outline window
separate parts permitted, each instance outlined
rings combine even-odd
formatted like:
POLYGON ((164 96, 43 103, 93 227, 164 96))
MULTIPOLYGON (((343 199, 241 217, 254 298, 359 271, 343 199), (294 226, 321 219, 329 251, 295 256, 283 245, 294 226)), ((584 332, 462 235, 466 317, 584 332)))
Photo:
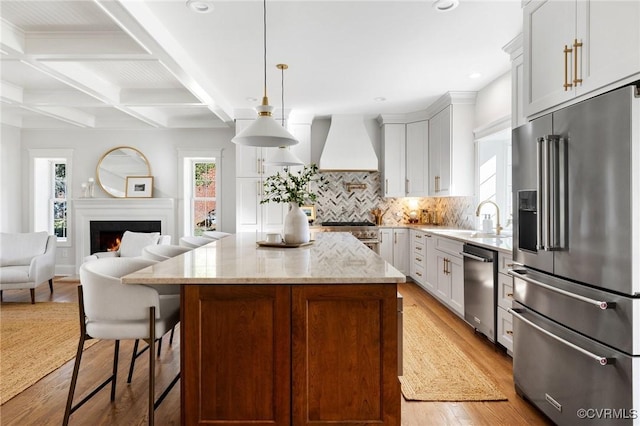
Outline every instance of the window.
POLYGON ((179 151, 180 162, 179 174, 182 178, 183 182, 181 186, 181 200, 182 204, 180 208, 182 223, 182 234, 200 236, 204 231, 221 230, 220 211, 221 201, 218 192, 220 185, 221 163, 220 165, 221 154, 220 150, 196 151, 179 151))
POLYGON ((66 167, 66 162, 62 161, 51 161, 51 168, 53 172, 52 198, 52 224, 50 224, 50 228, 57 237, 59 241, 66 241, 67 237, 68 220, 67 219, 67 190, 66 167))
POLYGON ((70 198, 70 174, 71 150, 31 150, 32 178, 31 182, 33 198, 31 199, 32 225, 33 231, 46 231, 50 234, 56 235, 58 242, 64 245, 70 244, 69 235, 70 223, 69 219, 68 202, 70 198))
MULTIPOLYGON (((512 221, 512 184, 511 167, 512 163, 511 148, 511 132, 509 128, 477 140, 477 165, 476 194, 478 194, 478 203, 488 199, 499 205, 501 225, 505 228, 510 228, 512 221)), ((495 224, 496 220, 494 208, 490 207, 484 207, 478 220, 480 225, 483 214, 490 214, 495 224)))
POLYGON ((191 179, 193 183, 192 194, 192 209, 191 216, 193 224, 193 235, 200 235, 205 231, 216 230, 217 223, 216 218, 216 165, 215 161, 206 161, 196 160, 192 164, 193 175, 191 179))

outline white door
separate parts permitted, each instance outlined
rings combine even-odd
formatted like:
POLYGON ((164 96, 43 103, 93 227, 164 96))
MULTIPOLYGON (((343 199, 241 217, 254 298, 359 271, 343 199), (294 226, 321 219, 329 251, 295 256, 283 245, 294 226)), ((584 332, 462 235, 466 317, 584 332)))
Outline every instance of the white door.
POLYGON ((578 1, 577 6, 577 40, 582 42, 582 47, 578 48, 578 77, 584 81, 576 87, 576 94, 579 95, 610 84, 640 72, 640 1, 578 1))
POLYGON ((565 61, 564 47, 572 48, 576 32, 576 1, 561 1, 544 0, 531 2, 524 8, 523 39, 524 55, 525 111, 528 116, 561 103, 573 97, 575 93, 570 86, 565 90, 564 84, 566 75, 567 85, 574 80, 571 74, 573 56, 573 52, 567 52, 565 61))
POLYGON ((449 267, 451 282, 451 294, 450 305, 454 311, 456 311, 460 316, 464 317, 464 276, 463 259, 456 257, 450 257, 450 262, 449 267))
POLYGON ((428 196, 428 181, 429 177, 428 170, 428 137, 429 132, 428 121, 419 121, 421 122, 410 123, 406 125, 406 164, 407 196, 418 197, 423 197, 428 196))
POLYGON ((380 255, 384 260, 393 265, 393 229, 389 228, 384 228, 379 230, 380 246, 379 244, 380 255))
POLYGON ((409 269, 409 229, 393 229, 393 266, 402 273, 406 275, 409 269))
POLYGON ((237 232, 250 231, 255 231, 259 230, 261 219, 261 211, 259 203, 259 198, 261 182, 259 178, 236 178, 236 205, 237 209, 236 214, 236 228, 237 232))
POLYGON ((404 124, 385 124, 383 130, 383 186, 382 190, 385 197, 405 197, 405 179, 406 171, 405 158, 405 144, 406 132, 404 124))

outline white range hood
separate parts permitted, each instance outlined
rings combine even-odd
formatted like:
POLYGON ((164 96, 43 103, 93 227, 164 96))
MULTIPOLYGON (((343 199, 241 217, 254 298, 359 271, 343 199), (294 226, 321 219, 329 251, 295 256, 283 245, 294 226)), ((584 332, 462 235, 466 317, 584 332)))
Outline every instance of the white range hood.
POLYGON ((364 118, 360 115, 333 115, 331 121, 329 132, 320 158, 318 166, 320 170, 329 171, 378 171, 378 159, 364 124, 364 118))

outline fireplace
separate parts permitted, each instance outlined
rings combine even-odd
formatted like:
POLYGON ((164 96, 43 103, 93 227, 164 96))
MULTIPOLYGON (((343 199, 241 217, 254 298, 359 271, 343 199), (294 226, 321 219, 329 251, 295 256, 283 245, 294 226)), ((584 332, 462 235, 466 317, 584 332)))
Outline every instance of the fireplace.
POLYGON ((89 224, 90 232, 90 253, 92 254, 97 252, 114 251, 118 250, 122 236, 125 231, 142 232, 161 232, 161 221, 157 220, 125 220, 105 221, 91 220, 89 224))
MULTIPOLYGON (((153 228, 151 232, 160 231, 162 235, 169 235, 175 242, 176 236, 175 218, 176 214, 174 199, 166 198, 84 198, 73 200, 72 207, 74 225, 72 238, 75 246, 75 270, 69 273, 77 273, 85 257, 101 249, 92 248, 92 239, 90 235, 90 224, 95 221, 113 223, 125 221, 144 222, 151 221, 160 223, 160 228, 153 228)), ((130 228, 121 229, 122 233, 127 229, 134 230, 130 228)), ((146 228, 143 232, 150 232, 146 228)))

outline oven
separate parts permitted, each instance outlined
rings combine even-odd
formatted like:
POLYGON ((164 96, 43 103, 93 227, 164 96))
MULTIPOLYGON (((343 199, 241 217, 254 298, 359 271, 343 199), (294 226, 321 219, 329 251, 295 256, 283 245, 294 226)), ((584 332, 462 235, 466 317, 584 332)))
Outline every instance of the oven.
POLYGON ((378 227, 370 221, 348 221, 346 222, 323 222, 320 228, 315 231, 320 232, 345 232, 350 233, 377 254, 379 254, 380 243, 378 227))

